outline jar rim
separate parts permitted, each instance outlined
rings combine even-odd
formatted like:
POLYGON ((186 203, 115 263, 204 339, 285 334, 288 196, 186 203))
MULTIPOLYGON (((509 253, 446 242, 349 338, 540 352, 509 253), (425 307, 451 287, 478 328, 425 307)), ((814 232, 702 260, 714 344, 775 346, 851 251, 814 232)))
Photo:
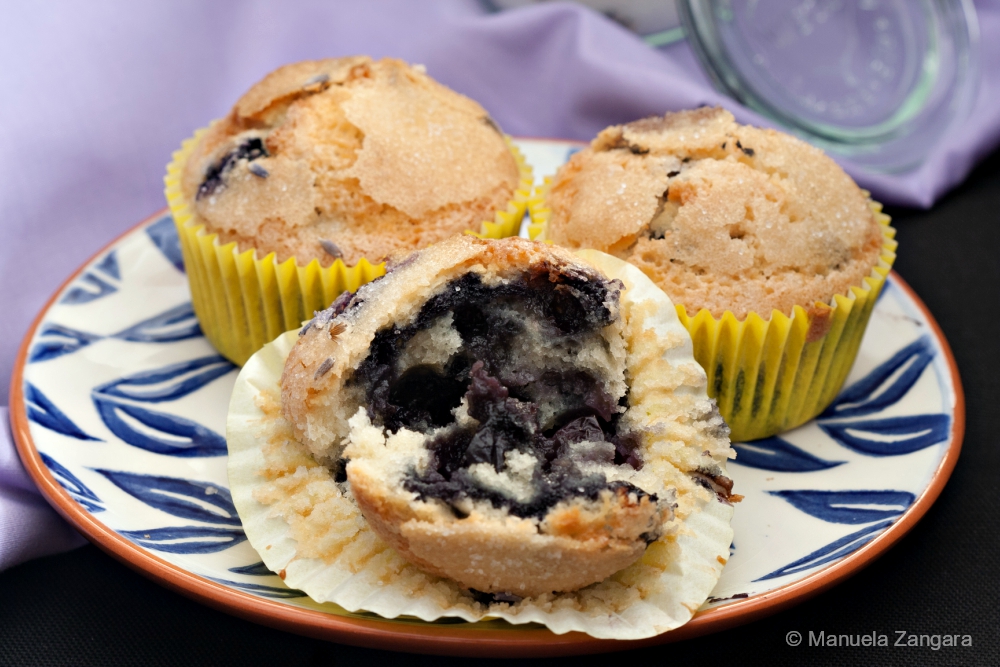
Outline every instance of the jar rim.
POLYGON ((803 8, 801 3, 753 3, 737 4, 728 0, 678 0, 677 6, 688 41, 710 79, 719 90, 813 143, 875 170, 900 173, 917 167, 945 132, 968 115, 978 90, 978 23, 972 0, 934 1, 870 0, 833 7, 818 2, 803 8))

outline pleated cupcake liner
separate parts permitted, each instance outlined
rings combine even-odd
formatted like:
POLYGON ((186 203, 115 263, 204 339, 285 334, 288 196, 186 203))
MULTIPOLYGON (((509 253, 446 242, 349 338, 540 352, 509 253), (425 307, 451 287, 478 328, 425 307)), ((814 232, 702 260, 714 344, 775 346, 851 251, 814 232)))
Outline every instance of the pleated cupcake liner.
MULTIPOLYGON (((353 266, 348 266, 340 258, 324 268, 316 258, 303 265, 293 256, 280 263, 273 252, 259 258, 256 248, 240 251, 236 242, 221 243, 218 236, 194 221, 191 206, 182 193, 180 183, 185 162, 206 130, 202 129, 186 140, 173 155, 165 177, 165 194, 179 235, 185 267, 189 278, 193 307, 206 337, 221 354, 240 366, 256 351, 285 331, 297 328, 315 312, 326 308, 344 291, 355 291, 362 285, 385 274, 385 264, 362 258, 353 266)), ((516 146, 505 136, 508 146, 517 163, 520 175, 519 185, 505 209, 496 211, 492 221, 482 221, 477 235, 486 238, 504 238, 518 233, 532 191, 533 181, 532 169, 516 146)))
MULTIPOLYGON (((745 441, 768 437, 804 424, 821 413, 835 399, 853 365, 872 311, 896 257, 895 230, 878 202, 869 202, 883 235, 882 251, 876 264, 861 285, 851 287, 846 294, 835 295, 830 302, 830 326, 823 336, 810 340, 810 318, 803 306, 795 306, 790 316, 775 310, 767 317, 752 311, 741 321, 729 310, 717 319, 706 308, 689 315, 683 305, 675 304, 678 316, 692 337, 695 358, 707 372, 709 395, 718 401, 720 410, 732 430, 732 441, 745 441)), ((552 179, 547 177, 528 202, 530 238, 546 242, 551 211, 545 202, 552 179)))
MULTIPOLYGON (((304 591, 328 613, 343 616, 366 611, 403 622, 461 620, 497 628, 500 619, 514 626, 538 622, 557 634, 575 631, 599 638, 626 640, 651 637, 687 623, 714 587, 731 552, 733 506, 691 483, 686 474, 675 468, 675 476, 691 486, 681 501, 682 522, 675 534, 652 542, 635 564, 579 591, 547 594, 508 605, 475 605, 459 583, 420 571, 383 542, 369 527, 352 495, 343 493, 325 468, 292 436, 291 428, 279 410, 265 410, 262 406, 280 404, 282 371, 298 336, 289 332, 272 341, 246 363, 235 383, 227 415, 228 469, 232 497, 249 542, 270 570, 280 572, 285 585, 304 591), (304 524, 290 522, 281 508, 322 498, 325 520, 322 553, 304 544, 304 524), (302 480, 316 472, 307 486, 283 486, 277 501, 273 493, 279 482, 272 472, 281 469, 302 480), (261 447, 265 440, 275 447, 261 447)), ((640 358, 654 357, 664 367, 687 377, 684 367, 695 363, 684 346, 675 346, 680 323, 658 306, 670 304, 665 294, 635 267, 601 253, 587 252, 583 259, 633 287, 622 297, 623 309, 634 308, 636 332, 654 330, 653 337, 642 335, 640 358)), ((641 413, 651 423, 670 417, 660 413, 662 392, 671 385, 647 378, 642 382, 651 401, 641 413)), ((696 396, 685 393, 687 408, 698 403, 696 396)))

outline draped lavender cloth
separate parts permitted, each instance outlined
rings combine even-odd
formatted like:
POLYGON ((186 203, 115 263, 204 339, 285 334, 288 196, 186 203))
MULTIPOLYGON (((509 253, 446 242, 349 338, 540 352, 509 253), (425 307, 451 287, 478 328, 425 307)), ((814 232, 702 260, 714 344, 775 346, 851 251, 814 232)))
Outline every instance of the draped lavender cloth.
POLYGON ((0 408, 0 417, 3 421, 0 427, 0 569, 31 558, 69 549, 82 545, 85 541, 49 507, 28 477, 14 448, 7 425, 7 408, 0 408))
MULTIPOLYGON (((744 123, 770 124, 712 89, 685 42, 657 51, 606 18, 574 5, 551 4, 491 15, 476 0, 339 2, 328 0, 275 3, 221 0, 210 3, 49 2, 15 4, 5 7, 5 39, 0 42, 0 147, 0 281, 3 286, 0 325, 0 378, 10 377, 18 344, 40 307, 68 274, 110 240, 164 205, 161 179, 171 152, 196 128, 225 113, 237 97, 265 73, 290 61, 363 53, 423 63, 437 80, 481 102, 509 134, 587 140, 606 125, 702 104, 724 105, 744 123)), ((965 176, 978 159, 994 148, 1000 136, 1000 12, 997 3, 979 2, 982 76, 978 99, 968 119, 943 138, 921 169, 904 175, 875 175, 844 164, 855 178, 885 203, 927 207, 965 176)), ((6 409, 0 413, 0 569, 83 542, 41 499, 17 458, 6 425, 6 409)))

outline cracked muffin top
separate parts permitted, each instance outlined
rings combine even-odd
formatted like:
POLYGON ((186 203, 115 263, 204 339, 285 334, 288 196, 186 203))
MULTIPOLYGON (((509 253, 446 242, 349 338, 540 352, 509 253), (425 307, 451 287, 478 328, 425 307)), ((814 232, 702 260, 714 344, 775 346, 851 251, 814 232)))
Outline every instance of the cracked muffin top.
POLYGON ((705 107, 607 128, 557 172, 547 198, 551 211, 547 238, 568 247, 589 247, 611 253, 638 266, 691 315, 704 308, 718 318, 728 309, 741 321, 752 311, 768 319, 773 309, 791 315, 796 304, 810 311, 823 310, 835 294, 846 294, 851 286, 860 286, 879 258, 883 237, 866 195, 840 167, 822 151, 784 133, 737 124, 729 111, 705 107))
POLYGON ((389 59, 376 61, 361 56, 294 63, 272 72, 240 98, 227 116, 210 127, 183 167, 182 191, 197 221, 226 243, 236 241, 241 249, 257 248, 259 258, 273 251, 281 262, 293 256, 303 265, 316 258, 325 267, 339 258, 350 266, 363 257, 373 261, 422 247, 492 220, 496 210, 504 210, 519 184, 519 167, 497 125, 480 105, 434 81, 420 67, 389 59))

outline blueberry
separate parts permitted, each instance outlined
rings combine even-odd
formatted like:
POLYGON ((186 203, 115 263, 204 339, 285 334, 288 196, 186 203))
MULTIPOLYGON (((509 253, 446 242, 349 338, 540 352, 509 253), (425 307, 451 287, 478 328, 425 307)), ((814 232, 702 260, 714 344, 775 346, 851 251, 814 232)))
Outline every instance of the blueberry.
MULTIPOLYGON (((269 155, 262 139, 257 137, 247 139, 225 155, 208 169, 196 195, 196 200, 213 194, 225 185, 225 178, 239 160, 252 161, 269 155)), ((266 174, 266 170, 260 169, 266 174)), ((261 174, 256 175, 266 177, 261 174)))
MULTIPOLYGON (((596 498, 603 491, 647 494, 629 484, 607 481, 603 474, 584 474, 573 457, 574 451, 586 458, 641 466, 636 439, 617 433, 618 400, 606 393, 600 379, 581 369, 549 369, 532 367, 520 359, 512 343, 524 330, 526 318, 536 319, 553 338, 567 337, 582 340, 595 336, 616 317, 622 283, 574 269, 543 263, 529 268, 519 279, 487 287, 475 272, 452 281, 426 302, 410 326, 389 326, 377 332, 366 356, 347 382, 363 390, 372 422, 394 432, 403 427, 425 433, 438 429, 428 444, 432 460, 424 473, 410 473, 403 485, 423 498, 438 498, 451 505, 457 517, 465 516, 458 502, 469 498, 485 500, 520 517, 542 517, 557 503, 569 497, 596 498), (443 367, 422 365, 401 370, 396 365, 410 338, 450 312, 463 346, 443 367), (523 502, 482 486, 468 473, 469 466, 485 463, 501 473, 512 450, 537 460, 531 499, 523 502), (464 399, 477 425, 461 427, 454 422, 453 411, 464 399), (538 416, 538 405, 557 406, 552 429, 544 432, 538 416), (589 449, 569 446, 579 442, 595 443, 589 449)), ((338 301, 343 309, 349 296, 338 301)))

